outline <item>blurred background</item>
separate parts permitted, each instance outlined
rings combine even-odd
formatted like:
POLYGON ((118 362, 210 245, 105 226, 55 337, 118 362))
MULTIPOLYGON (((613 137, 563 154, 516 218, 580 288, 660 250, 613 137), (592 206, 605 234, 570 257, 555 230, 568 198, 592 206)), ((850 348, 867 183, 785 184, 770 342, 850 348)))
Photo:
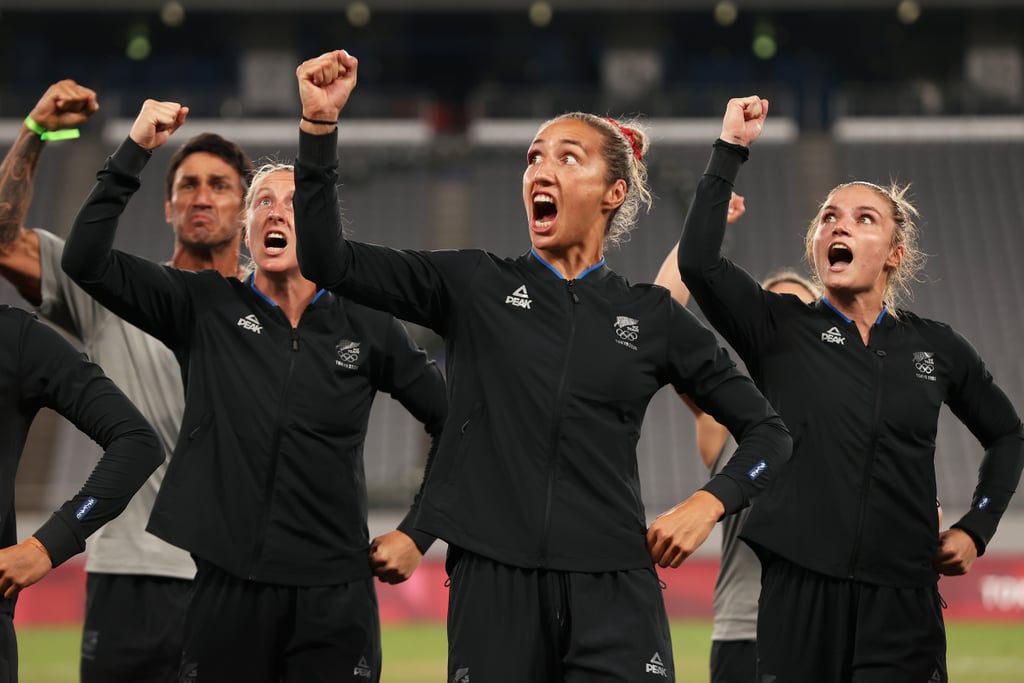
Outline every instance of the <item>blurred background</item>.
MULTIPOLYGON (((477 0, 369 0, 365 2, 234 0, 0 0, 0 147, 5 151, 34 103, 52 81, 70 77, 98 91, 101 112, 84 126, 81 140, 47 144, 28 224, 65 234, 102 161, 122 140, 145 97, 188 103, 192 115, 177 140, 209 129, 241 142, 254 158, 293 159, 299 106, 293 71, 302 60, 341 47, 360 58, 359 84, 343 116, 340 132, 343 212, 355 239, 411 248, 481 247, 511 257, 529 249, 520 184, 527 146, 540 123, 567 110, 584 110, 611 116, 642 115, 654 141, 648 159, 656 203, 628 244, 607 252, 608 264, 634 282, 650 282, 678 236, 695 182, 703 171, 728 98, 756 93, 771 100, 769 123, 740 176, 737 191, 746 197, 747 214, 727 235, 726 253, 760 279, 784 265, 804 269, 802 235, 819 202, 834 184, 851 179, 910 182, 923 227, 922 246, 931 258, 909 309, 949 323, 973 342, 1020 411, 1024 411, 1024 277, 1018 263, 1024 252, 1024 0, 477 0)), ((692 416, 668 388, 650 406, 638 454, 649 517, 684 499, 707 478, 695 449, 692 416)), ((386 395, 378 399, 365 452, 374 518, 384 526, 401 514, 419 483, 425 436, 386 395)), ((39 420, 19 473, 19 514, 31 518, 57 507, 85 477, 96 454, 72 428, 51 414, 39 420)), ((162 177, 175 140, 156 154, 122 223, 118 246, 163 261, 171 254, 171 232, 163 219, 162 177)), ((982 450, 975 439, 947 411, 942 421, 936 460, 940 496, 949 522, 961 516, 970 502, 982 450)), ((991 551, 1024 556, 1024 495, 1017 496, 991 551)), ((420 341, 443 363, 437 338, 417 328, 420 341)), ((1 282, 0 301, 24 306, 14 289, 1 282)), ((1024 615, 1024 574, 1015 588, 1017 614, 1024 615)))

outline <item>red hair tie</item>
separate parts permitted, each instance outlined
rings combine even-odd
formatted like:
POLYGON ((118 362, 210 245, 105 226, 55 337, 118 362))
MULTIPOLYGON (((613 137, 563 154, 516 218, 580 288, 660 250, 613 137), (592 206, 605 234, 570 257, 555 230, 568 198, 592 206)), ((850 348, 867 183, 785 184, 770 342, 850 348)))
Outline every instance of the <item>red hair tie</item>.
POLYGON ((625 127, 613 118, 606 118, 606 120, 616 126, 622 134, 630 143, 634 153, 635 158, 638 160, 642 160, 642 152, 632 129, 625 127))

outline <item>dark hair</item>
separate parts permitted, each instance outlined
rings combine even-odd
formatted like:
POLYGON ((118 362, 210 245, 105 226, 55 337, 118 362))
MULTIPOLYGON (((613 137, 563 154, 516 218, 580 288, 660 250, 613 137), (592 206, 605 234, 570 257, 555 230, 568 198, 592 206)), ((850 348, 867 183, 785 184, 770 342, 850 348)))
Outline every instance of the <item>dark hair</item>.
POLYGON ((196 153, 208 153, 223 160, 237 171, 240 177, 243 197, 244 197, 253 169, 253 163, 244 151, 238 144, 228 140, 215 133, 201 133, 192 137, 174 152, 169 163, 165 179, 165 199, 170 199, 172 195, 174 178, 177 170, 187 157, 196 153))

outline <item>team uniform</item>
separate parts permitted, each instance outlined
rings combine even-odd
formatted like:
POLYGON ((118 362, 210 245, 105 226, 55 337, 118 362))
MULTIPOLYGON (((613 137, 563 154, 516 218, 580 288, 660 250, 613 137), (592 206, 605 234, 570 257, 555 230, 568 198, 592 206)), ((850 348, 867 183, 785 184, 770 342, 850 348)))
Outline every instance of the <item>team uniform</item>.
MULTIPOLYGON (((180 436, 147 526, 151 533, 193 554, 199 566, 188 614, 181 675, 188 680, 307 681, 380 680, 379 618, 368 556, 367 504, 362 455, 370 410, 376 391, 387 391, 421 421, 435 441, 447 416, 443 376, 392 317, 320 291, 294 329, 278 307, 256 287, 251 276, 242 281, 211 271, 191 273, 111 250, 119 216, 139 184, 139 176, 150 155, 129 139, 108 159, 72 230, 62 264, 76 282, 106 307, 167 345, 179 361, 184 376, 185 406, 180 436)), ((412 528, 416 503, 400 526, 424 552, 433 538, 412 528)))
MULTIPOLYGON (((757 659, 756 644, 756 632, 758 601, 760 590, 760 562, 750 547, 740 540, 739 535, 749 513, 749 507, 723 519, 720 523, 722 535, 720 565, 713 596, 713 612, 714 616, 710 662, 711 683, 759 683, 756 676, 757 659)), ((736 447, 735 439, 728 436, 710 470, 712 477, 723 470, 736 447)))
POLYGON ((90 537, 86 566, 86 605, 80 667, 81 683, 176 683, 183 645, 185 609, 196 566, 189 554, 144 530, 177 439, 184 403, 181 370, 172 352, 163 343, 111 313, 75 284, 60 268, 65 241, 47 231, 38 229, 42 301, 37 313, 78 339, 89 357, 121 388, 155 429, 166 458, 138 492, 122 514, 90 537))
MULTIPOLYGON (((0 500, 4 501, 0 520, 0 548, 17 544, 15 477, 29 429, 38 411, 45 407, 56 411, 106 449, 79 493, 62 505, 34 535, 47 550, 54 568, 85 549, 85 538, 123 511, 136 491, 162 461, 157 437, 136 408, 103 372, 54 331, 27 312, 0 305, 0 432, 4 437, 0 446, 0 500)), ((16 599, 0 597, 0 683, 17 682, 17 647, 12 623, 16 599)))
POLYGON ((933 559, 938 547, 934 446, 940 409, 944 402, 984 445, 985 453, 970 510, 953 526, 967 531, 983 554, 1011 497, 1024 465, 1024 439, 1019 417, 971 345, 947 325, 904 312, 881 311, 866 346, 855 324, 822 299, 808 306, 793 296, 767 293, 747 273, 720 255, 732 185, 748 150, 718 140, 691 206, 679 250, 680 274, 708 319, 743 359, 753 379, 794 433, 794 456, 751 511, 742 534, 763 560, 763 586, 757 622, 761 680, 946 681, 944 631, 933 559))
POLYGON ((535 252, 507 260, 478 250, 410 252, 344 241, 340 236, 337 194, 337 132, 322 137, 301 133, 294 200, 300 260, 305 275, 338 293, 434 330, 445 339, 450 402, 449 419, 424 490, 417 527, 449 542, 449 681, 662 680, 674 678, 668 627, 656 573, 645 544, 646 523, 634 453, 647 404, 658 389, 670 382, 741 437, 734 461, 705 486, 733 513, 764 487, 788 456, 789 436, 780 420, 707 330, 658 286, 631 285, 601 262, 575 280, 565 281, 535 252))

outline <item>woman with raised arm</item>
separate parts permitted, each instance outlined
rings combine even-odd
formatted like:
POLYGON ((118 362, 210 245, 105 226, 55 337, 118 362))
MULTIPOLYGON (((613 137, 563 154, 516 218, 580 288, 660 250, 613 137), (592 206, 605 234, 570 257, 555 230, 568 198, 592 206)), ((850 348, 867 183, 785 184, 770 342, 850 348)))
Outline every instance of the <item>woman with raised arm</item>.
POLYGON ((337 197, 337 119, 356 83, 357 60, 338 50, 303 63, 297 70, 302 109, 295 203, 300 266, 306 276, 337 293, 433 329, 446 340, 450 417, 424 490, 417 527, 449 543, 448 681, 466 682, 675 680, 669 628, 655 566, 676 567, 704 541, 718 519, 747 505, 785 463, 791 446, 787 431, 769 405, 717 344, 715 337, 660 287, 631 284, 604 264, 604 247, 632 229, 638 210, 650 200, 644 159, 649 142, 638 126, 584 113, 565 114, 542 125, 528 148, 522 185, 531 249, 521 257, 503 258, 478 250, 407 252, 344 240, 337 197), (740 445, 732 463, 700 490, 647 526, 640 490, 635 450, 647 404, 669 382, 735 433, 740 445))
POLYGON ((901 186, 882 187, 862 180, 841 184, 829 193, 806 231, 805 252, 825 293, 814 305, 768 292, 738 266, 721 256, 727 206, 738 171, 765 122, 769 102, 755 96, 729 100, 721 132, 688 213, 678 253, 680 275, 704 313, 745 362, 752 377, 792 430, 795 444, 792 459, 753 508, 741 535, 759 553, 763 573, 757 632, 760 681, 945 682, 945 639, 937 577, 965 573, 992 537, 1019 480, 1024 462, 1024 440, 1020 418, 969 342, 946 325, 896 307, 897 293, 913 278, 923 259, 916 245, 916 212, 901 186), (938 532, 934 452, 939 412, 945 402, 985 448, 971 509, 946 531, 938 532))

